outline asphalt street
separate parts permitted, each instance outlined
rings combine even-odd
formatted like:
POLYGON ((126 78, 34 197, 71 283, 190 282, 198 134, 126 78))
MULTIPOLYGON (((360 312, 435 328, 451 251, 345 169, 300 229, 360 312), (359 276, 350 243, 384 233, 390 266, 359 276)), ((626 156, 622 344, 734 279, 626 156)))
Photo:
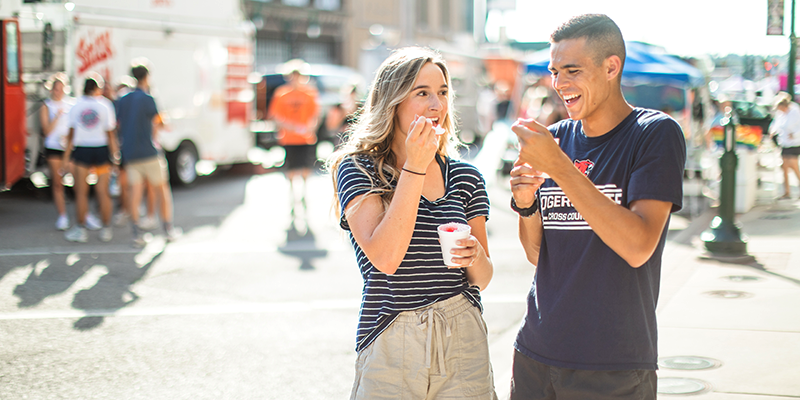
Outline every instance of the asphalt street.
MULTIPOLYGON (((354 375, 356 325, 362 283, 351 248, 333 213, 331 178, 318 173, 309 180, 307 212, 291 213, 288 184, 282 174, 249 167, 237 167, 202 179, 194 187, 174 189, 176 223, 186 231, 181 238, 168 244, 158 230, 145 249, 135 249, 129 227, 115 228, 113 241, 103 244, 92 231, 87 244, 68 243, 54 227, 56 214, 46 190, 0 192, 0 399, 347 399, 354 375)), ((708 369, 688 371, 664 364, 659 371, 659 399, 683 391, 698 398, 756 400, 800 398, 800 368, 797 363, 800 335, 800 215, 797 203, 760 199, 760 205, 741 216, 755 262, 725 264, 705 258, 698 236, 715 215, 701 199, 687 199, 686 211, 672 216, 664 260, 659 308, 659 353, 667 361, 676 357, 690 367, 696 355, 718 360, 708 369)), ((516 215, 510 209, 506 177, 487 176, 492 207, 487 227, 495 274, 483 297, 497 392, 501 400, 508 397, 513 339, 525 310, 525 300, 534 271, 525 259, 516 234, 516 215)))
MULTIPOLYGON (((0 399, 346 399, 353 381, 355 332, 362 283, 349 242, 337 225, 332 209, 332 189, 328 176, 316 175, 309 180, 307 212, 291 217, 287 183, 281 173, 251 173, 250 168, 237 168, 205 178, 192 187, 174 189, 176 223, 186 232, 179 240, 167 244, 159 230, 145 249, 132 248, 129 227, 115 228, 113 241, 104 243, 91 231, 88 243, 68 243, 54 227, 56 213, 45 190, 0 193, 0 384, 0 399)), ((492 188, 492 202, 496 204, 489 221, 490 249, 498 272, 484 294, 485 316, 493 343, 518 326, 533 271, 525 262, 515 234, 515 217, 507 206, 507 189, 492 188)), ((506 340, 492 350, 510 363, 511 344, 506 340)), ((509 385, 498 380, 498 388, 509 385)))

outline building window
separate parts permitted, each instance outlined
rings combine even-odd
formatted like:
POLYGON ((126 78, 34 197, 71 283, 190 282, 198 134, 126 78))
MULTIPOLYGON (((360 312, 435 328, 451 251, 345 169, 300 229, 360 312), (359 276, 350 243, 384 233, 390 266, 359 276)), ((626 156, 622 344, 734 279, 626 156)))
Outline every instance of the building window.
POLYGON ((336 11, 341 9, 341 0, 315 0, 315 6, 317 9, 331 11, 336 11))
POLYGON ((473 0, 464 0, 464 8, 463 6, 464 14, 464 23, 465 31, 470 33, 474 33, 474 4, 473 0))
POLYGON ((6 78, 9 84, 18 84, 20 79, 19 62, 19 52, 17 32, 17 24, 13 21, 6 22, 6 52, 5 56, 6 60, 6 78))
POLYGON ((424 30, 428 29, 429 25, 429 4, 428 0, 418 0, 416 14, 417 12, 417 24, 420 29, 424 30))
POLYGON ((289 59, 291 55, 288 44, 280 40, 268 39, 260 39, 257 41, 256 52, 256 69, 265 71, 268 66, 284 62, 289 59))
POLYGON ((309 0, 282 0, 282 3, 285 5, 299 7, 305 7, 309 6, 309 0))
POLYGON ((332 56, 332 43, 308 42, 303 42, 299 54, 300 58, 310 63, 334 63, 332 56))

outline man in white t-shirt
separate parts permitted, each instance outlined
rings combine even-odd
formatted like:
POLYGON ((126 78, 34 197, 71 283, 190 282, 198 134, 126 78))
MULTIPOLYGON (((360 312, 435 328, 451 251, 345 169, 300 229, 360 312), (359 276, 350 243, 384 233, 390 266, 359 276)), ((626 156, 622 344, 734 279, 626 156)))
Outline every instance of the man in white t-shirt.
POLYGON ((79 242, 86 242, 88 238, 85 224, 88 207, 89 189, 86 179, 91 168, 94 167, 99 180, 95 186, 103 226, 100 230, 99 237, 102 242, 110 241, 113 235, 110 225, 112 208, 109 186, 111 162, 119 163, 119 151, 114 133, 116 121, 113 105, 102 96, 103 80, 98 74, 92 73, 85 79, 84 94, 71 109, 68 115, 69 130, 64 155, 64 165, 71 158, 75 166, 75 180, 76 224, 64 235, 68 241, 79 242))

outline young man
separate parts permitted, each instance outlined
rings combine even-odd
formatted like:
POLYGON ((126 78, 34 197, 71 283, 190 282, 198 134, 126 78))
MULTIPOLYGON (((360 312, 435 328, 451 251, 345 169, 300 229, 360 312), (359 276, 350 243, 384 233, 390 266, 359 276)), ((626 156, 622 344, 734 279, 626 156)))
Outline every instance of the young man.
POLYGON ((289 60, 285 65, 289 73, 287 78, 288 82, 276 89, 269 107, 268 115, 276 121, 278 128, 278 142, 286 152, 284 168, 286 177, 289 182, 290 188, 291 214, 295 217, 295 204, 294 181, 297 176, 301 177, 303 185, 300 192, 299 199, 304 210, 306 206, 305 195, 307 179, 313 169, 316 158, 316 148, 317 138, 316 131, 320 109, 318 98, 318 91, 312 86, 308 84, 309 78, 307 74, 308 65, 300 59, 289 60))
POLYGON ((143 64, 132 67, 131 73, 137 81, 136 89, 119 99, 116 108, 121 144, 122 159, 131 189, 128 204, 134 235, 134 245, 141 248, 145 243, 139 224, 139 208, 144 190, 144 178, 152 185, 157 198, 161 201, 161 220, 168 240, 172 240, 181 235, 180 229, 173 226, 173 201, 168 179, 167 164, 162 153, 157 150, 153 143, 153 134, 154 126, 163 126, 153 97, 149 95, 149 71, 143 64))
POLYGON ((528 302, 527 314, 516 339, 511 399, 656 399, 657 338, 655 310, 659 291, 661 261, 670 213, 681 209, 683 172, 686 155, 684 138, 678 123, 662 112, 631 107, 621 92, 621 78, 625 57, 625 44, 618 26, 605 15, 585 15, 572 18, 551 35, 551 60, 552 86, 565 104, 570 118, 546 128, 532 120, 519 120, 512 128, 520 141, 520 155, 511 174, 512 208, 519 213, 519 236, 528 258, 537 268, 528 302))

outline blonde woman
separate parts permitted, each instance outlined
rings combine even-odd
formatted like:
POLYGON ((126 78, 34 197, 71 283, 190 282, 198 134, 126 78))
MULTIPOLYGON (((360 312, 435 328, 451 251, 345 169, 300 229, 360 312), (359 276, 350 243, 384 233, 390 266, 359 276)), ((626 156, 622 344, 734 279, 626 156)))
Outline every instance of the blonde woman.
POLYGON ((488 350, 486 327, 481 315, 480 291, 486 288, 494 272, 487 248, 486 222, 489 206, 484 180, 475 167, 453 158, 456 143, 450 75, 441 55, 431 50, 413 47, 396 50, 379 68, 365 104, 341 149, 329 160, 328 168, 332 172, 342 228, 348 231, 364 281, 356 347, 358 353, 355 382, 350 399, 433 399, 437 398, 496 399, 488 350), (471 236, 459 242, 465 248, 453 250, 460 267, 445 267, 437 235, 437 225, 449 222, 459 222, 471 225, 471 236))

